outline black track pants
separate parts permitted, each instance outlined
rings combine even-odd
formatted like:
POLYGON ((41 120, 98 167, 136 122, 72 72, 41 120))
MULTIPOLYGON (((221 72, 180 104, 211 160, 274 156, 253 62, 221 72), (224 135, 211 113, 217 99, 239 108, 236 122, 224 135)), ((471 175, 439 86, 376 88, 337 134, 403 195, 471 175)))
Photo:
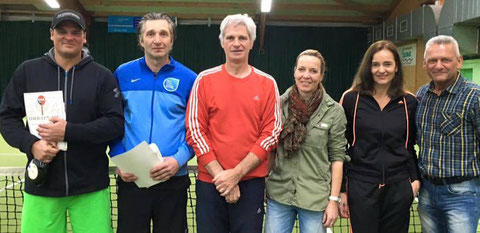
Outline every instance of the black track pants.
POLYGON ((348 201, 352 228, 354 233, 407 233, 409 225, 410 209, 413 199, 413 193, 410 182, 407 179, 386 185, 381 187, 377 184, 351 179, 348 180, 348 201))

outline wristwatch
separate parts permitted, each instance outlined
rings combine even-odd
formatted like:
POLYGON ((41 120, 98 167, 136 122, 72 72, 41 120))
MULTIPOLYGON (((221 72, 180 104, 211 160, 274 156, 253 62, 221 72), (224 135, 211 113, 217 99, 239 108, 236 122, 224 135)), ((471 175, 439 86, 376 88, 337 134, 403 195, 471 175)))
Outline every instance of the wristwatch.
POLYGON ((329 198, 328 199, 332 201, 334 201, 338 203, 341 203, 341 197, 339 196, 329 196, 329 198))

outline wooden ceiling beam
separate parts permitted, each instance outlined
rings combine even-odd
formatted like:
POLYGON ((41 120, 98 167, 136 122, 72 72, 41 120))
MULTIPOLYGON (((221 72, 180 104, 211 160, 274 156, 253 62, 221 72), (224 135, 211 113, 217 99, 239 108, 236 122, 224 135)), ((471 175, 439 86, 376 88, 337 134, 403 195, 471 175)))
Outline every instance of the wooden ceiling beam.
POLYGON ((42 0, 24 0, 20 2, 17 0, 0 0, 0 4, 16 4, 14 5, 23 4, 36 4, 43 3, 47 4, 42 0))
MULTIPOLYGON (((226 14, 189 14, 185 13, 165 12, 173 16, 175 16, 179 18, 177 19, 184 20, 206 20, 210 18, 212 20, 222 20, 228 15, 226 14)), ((111 15, 135 16, 142 16, 149 12, 117 12, 101 11, 97 11, 93 13, 94 18, 95 17, 101 17, 99 18, 107 17, 111 15)))
MULTIPOLYGON (((170 7, 203 8, 213 8, 236 9, 259 10, 260 6, 258 3, 211 2, 178 2, 146 1, 109 1, 109 6, 124 7, 170 7)), ((311 3, 307 4, 291 3, 276 3, 272 5, 272 12, 276 10, 315 10, 336 11, 340 10, 355 11, 364 11, 370 14, 376 14, 380 12, 384 12, 391 8, 387 5, 357 5, 353 6, 347 5, 323 4, 317 4, 311 3)), ((102 6, 104 0, 84 0, 83 3, 87 6, 95 7, 96 6, 102 6)))
POLYGON ((316 16, 296 15, 269 15, 269 21, 287 21, 310 22, 315 22, 328 23, 332 22, 337 23, 359 23, 374 24, 379 22, 378 18, 374 17, 364 16, 316 16))
MULTIPOLYGON (((91 15, 85 8, 79 0, 57 0, 60 6, 60 9, 69 9, 74 10, 80 13, 84 16, 87 26, 89 25, 92 19, 91 15)), ((20 2, 17 0, 0 0, 0 4, 16 4, 14 5, 22 4, 26 5, 41 4, 46 4, 44 0, 24 0, 20 2)), ((37 11, 36 14, 41 14, 42 11, 37 11)))
MULTIPOLYGON (((269 15, 269 20, 280 21, 330 22, 376 23, 379 22, 385 18, 385 12, 391 9, 389 5, 376 5, 360 4, 347 0, 334 0, 337 4, 320 4, 310 3, 306 4, 300 3, 277 3, 272 5, 272 11, 269 15), (363 14, 362 16, 336 16, 314 15, 302 13, 302 11, 314 12, 315 11, 324 11, 328 12, 349 11, 359 12, 363 14), (294 9, 295 12, 288 11, 294 9)), ((109 15, 123 15, 140 16, 147 12, 139 11, 133 12, 136 6, 151 9, 160 8, 211 9, 219 9, 240 10, 253 16, 259 13, 259 6, 258 1, 248 2, 212 2, 208 2, 166 1, 162 1, 106 0, 67 0, 59 0, 62 9, 67 8, 76 10, 83 14, 89 26, 92 17, 106 17, 109 15), (103 7, 107 5, 113 9, 103 12, 94 11, 96 7, 103 7), (115 7, 124 7, 130 9, 124 12, 120 11, 114 11, 115 7), (91 14, 84 9, 86 8, 92 10, 91 14)), ((205 13, 193 14, 170 12, 166 9, 165 11, 177 16, 181 19, 190 19, 197 20, 207 19, 220 20, 224 18, 227 14, 215 14, 205 13)), ((43 0, 25 0, 21 3, 32 4, 36 4, 43 3, 43 0)), ((18 0, 0 0, 0 4, 18 4, 18 0)))
MULTIPOLYGON (((371 24, 378 23, 379 19, 375 17, 361 16, 319 16, 297 15, 283 15, 269 14, 268 17, 269 21, 280 21, 313 22, 330 22, 353 23, 366 23, 371 24)), ((183 13, 167 12, 171 15, 177 16, 181 20, 205 20, 209 18, 212 20, 221 20, 228 14, 187 14, 183 13)), ((106 17, 110 15, 140 16, 147 12, 95 12, 94 15, 96 17, 106 17)), ((255 14, 251 13, 252 17, 255 14)))
POLYGON ((36 16, 42 17, 43 16, 47 17, 52 17, 55 13, 56 12, 46 11, 37 11, 19 10, 3 10, 0 12, 11 15, 26 16, 31 16, 33 12, 36 16))
POLYGON ((272 5, 272 9, 290 10, 294 9, 295 10, 316 10, 337 11, 341 10, 350 11, 363 11, 368 12, 373 14, 374 13, 382 12, 388 9, 388 6, 381 5, 361 6, 357 7, 353 7, 346 5, 342 5, 320 4, 311 4, 285 3, 282 3, 278 4, 272 5))
MULTIPOLYGON (((60 6, 60 9, 71 9, 76 11, 80 13, 84 16, 86 21, 91 19, 92 18, 90 14, 85 8, 79 0, 57 0, 60 6)), ((44 0, 24 0, 20 1, 16 0, 0 0, 0 4, 5 4, 10 5, 14 4, 17 5, 21 4, 21 5, 46 4, 44 0)))
MULTIPOLYGON (((108 6, 125 7, 180 7, 211 8, 233 8, 244 9, 259 8, 259 4, 253 3, 239 3, 217 2, 183 2, 179 1, 174 2, 166 1, 109 1, 108 6)), ((88 6, 99 6, 104 5, 105 0, 84 0, 83 3, 88 6)))
MULTIPOLYGON (((378 18, 365 16, 317 16, 295 15, 279 15, 272 14, 268 15, 268 21, 277 21, 310 22, 326 22, 353 23, 357 23, 374 24, 379 22, 378 18)), ((186 14, 182 13, 166 12, 172 15, 176 16, 181 20, 206 20, 210 18, 212 20, 223 20, 227 14, 186 14)), ((104 11, 102 12, 93 12, 92 16, 97 17, 104 18, 110 15, 140 16, 148 12, 108 12, 104 11)), ((30 15, 33 11, 6 10, 3 13, 25 15, 30 15)), ((36 11, 35 14, 39 16, 52 16, 53 12, 36 11)), ((252 12, 252 18, 254 15, 252 12)))
POLYGON ((337 7, 344 9, 355 11, 362 13, 369 16, 374 16, 378 17, 383 15, 383 14, 390 9, 391 9, 389 5, 373 5, 358 3, 354 2, 350 0, 335 0, 333 1, 340 5, 337 7))

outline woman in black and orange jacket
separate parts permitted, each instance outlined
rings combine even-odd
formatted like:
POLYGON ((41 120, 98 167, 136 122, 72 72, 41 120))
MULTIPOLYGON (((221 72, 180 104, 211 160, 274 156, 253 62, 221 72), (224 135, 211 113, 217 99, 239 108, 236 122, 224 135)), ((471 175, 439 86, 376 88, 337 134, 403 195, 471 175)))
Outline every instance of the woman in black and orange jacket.
POLYGON ((378 41, 370 46, 365 55, 354 79, 352 87, 343 94, 341 102, 347 117, 347 126, 346 135, 349 145, 348 152, 351 158, 351 162, 345 165, 345 179, 342 192, 342 203, 340 207, 341 216, 351 218, 351 225, 354 233, 404 233, 408 232, 409 220, 409 210, 412 202, 420 187, 420 179, 414 147, 415 127, 414 121, 417 101, 414 95, 404 90, 402 66, 397 49, 394 44, 389 41, 378 41))

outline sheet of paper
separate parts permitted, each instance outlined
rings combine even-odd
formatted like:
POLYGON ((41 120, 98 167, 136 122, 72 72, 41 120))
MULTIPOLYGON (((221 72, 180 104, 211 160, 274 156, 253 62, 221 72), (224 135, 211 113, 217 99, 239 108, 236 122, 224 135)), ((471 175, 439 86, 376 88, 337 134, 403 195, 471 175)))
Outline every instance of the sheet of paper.
POLYGON ((153 143, 149 145, 144 141, 130 150, 122 154, 111 157, 112 163, 113 161, 122 172, 133 173, 139 178, 135 182, 138 187, 143 188, 147 188, 159 183, 163 181, 159 181, 153 180, 150 176, 150 171, 153 167, 159 163, 163 162, 163 158, 157 146, 153 143))
MULTIPOLYGON (((65 108, 62 95, 63 91, 49 91, 47 92, 36 92, 24 93, 24 101, 26 114, 30 132, 33 135, 41 139, 37 131, 38 125, 52 123, 48 120, 53 117, 57 117, 65 120, 66 118, 65 108)), ((57 145, 60 150, 67 151, 67 142, 57 142, 57 145)))

